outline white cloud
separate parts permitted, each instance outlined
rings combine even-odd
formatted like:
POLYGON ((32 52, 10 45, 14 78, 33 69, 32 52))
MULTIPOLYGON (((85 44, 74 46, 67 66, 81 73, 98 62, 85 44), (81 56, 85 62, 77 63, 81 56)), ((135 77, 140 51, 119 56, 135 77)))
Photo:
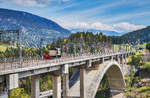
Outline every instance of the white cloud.
MULTIPOLYGON (((58 1, 67 2, 71 0, 12 0, 11 2, 15 4, 20 5, 32 7, 43 7, 47 6, 52 2, 60 2, 58 1)), ((6 1, 5 2, 10 0, 1 0, 0 1, 0 2, 3 1, 3 2, 6 1)))
POLYGON ((123 23, 114 24, 113 27, 117 30, 121 32, 126 31, 127 32, 134 31, 135 30, 144 28, 146 26, 140 25, 138 25, 130 24, 126 22, 121 22, 123 23))
POLYGON ((103 22, 109 22, 112 23, 110 22, 122 21, 126 19, 133 19, 139 17, 143 16, 142 17, 146 16, 150 16, 150 12, 148 11, 144 11, 139 13, 139 11, 135 11, 135 12, 130 13, 132 12, 128 13, 125 13, 111 16, 111 19, 110 17, 109 19, 110 16, 108 17, 103 18, 103 22))
POLYGON ((20 5, 32 7, 38 6, 36 7, 43 7, 47 5, 47 2, 50 0, 44 0, 46 1, 42 0, 12 0, 13 3, 20 5))
POLYGON ((62 23, 65 24, 64 26, 69 29, 79 29, 88 30, 88 29, 103 30, 114 31, 122 33, 120 32, 129 32, 140 29, 144 28, 147 26, 139 25, 132 24, 125 22, 119 23, 111 25, 101 23, 101 22, 90 23, 82 22, 78 22, 74 23, 70 23, 68 24, 62 23))
POLYGON ((94 30, 95 27, 95 29, 100 30, 111 30, 111 31, 115 30, 112 26, 108 25, 98 22, 94 23, 92 23, 91 26, 94 30))
POLYGON ((72 25, 72 28, 77 28, 86 29, 90 29, 103 30, 114 30, 113 27, 99 22, 91 23, 91 24, 84 22, 77 22, 79 23, 75 23, 75 25, 72 25))

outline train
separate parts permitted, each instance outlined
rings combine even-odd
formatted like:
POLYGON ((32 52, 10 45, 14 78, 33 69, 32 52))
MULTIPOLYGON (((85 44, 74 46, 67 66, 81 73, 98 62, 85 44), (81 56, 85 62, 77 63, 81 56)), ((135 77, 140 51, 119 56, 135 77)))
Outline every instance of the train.
POLYGON ((61 49, 60 48, 56 48, 54 49, 48 50, 44 52, 43 58, 45 59, 49 59, 60 58, 61 56, 61 49))

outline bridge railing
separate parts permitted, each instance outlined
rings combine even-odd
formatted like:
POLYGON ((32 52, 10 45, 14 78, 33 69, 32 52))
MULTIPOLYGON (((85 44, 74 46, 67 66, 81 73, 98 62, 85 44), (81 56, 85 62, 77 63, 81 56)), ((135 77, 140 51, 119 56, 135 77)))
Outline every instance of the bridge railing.
POLYGON ((104 56, 109 56, 113 55, 122 54, 129 52, 130 51, 119 51, 115 52, 104 52, 92 53, 88 53, 80 55, 75 55, 77 56, 72 55, 66 56, 59 58, 49 60, 45 60, 39 57, 34 57, 22 58, 22 60, 21 60, 17 58, 8 58, 0 59, 0 71, 10 70, 14 70, 19 68, 23 68, 31 66, 41 66, 45 64, 51 64, 58 63, 67 62, 75 60, 92 59, 93 57, 104 56))

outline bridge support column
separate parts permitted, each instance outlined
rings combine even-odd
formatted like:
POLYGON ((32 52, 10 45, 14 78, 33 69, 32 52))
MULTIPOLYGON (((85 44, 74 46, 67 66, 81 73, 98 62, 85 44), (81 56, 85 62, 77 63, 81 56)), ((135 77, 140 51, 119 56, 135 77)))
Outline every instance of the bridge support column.
POLYGON ((119 56, 117 54, 116 56, 116 61, 120 64, 119 60, 119 56))
POLYGON ((125 65, 126 61, 125 55, 122 56, 123 61, 123 65, 125 65))
POLYGON ((61 76, 57 75, 52 75, 52 79, 53 87, 53 98, 61 98, 61 76))
POLYGON ((64 65, 62 69, 63 79, 63 98, 68 98, 69 96, 69 67, 67 63, 66 65, 64 65))
POLYGON ((125 55, 124 60, 125 65, 127 65, 127 55, 125 55))
POLYGON ((113 56, 111 56, 111 61, 113 61, 113 56))
POLYGON ((69 94, 69 74, 65 74, 63 77, 63 98, 68 98, 69 94))
POLYGON ((80 98, 86 98, 86 84, 84 83, 88 82, 86 80, 86 69, 84 68, 80 68, 80 98))
POLYGON ((31 76, 31 98, 39 98, 40 94, 40 83, 39 85, 40 76, 38 75, 34 75, 36 76, 31 76))
POLYGON ((103 56, 102 61, 103 64, 105 60, 103 56))
POLYGON ((122 67, 124 65, 124 61, 123 58, 124 60, 123 55, 121 55, 120 59, 120 63, 122 67))
POLYGON ((88 60, 86 66, 87 64, 87 68, 88 68, 92 67, 92 60, 88 60))
POLYGON ((18 74, 11 74, 7 76, 6 77, 6 85, 8 90, 7 94, 8 92, 8 98, 10 96, 11 90, 12 90, 19 87, 19 81, 18 74))

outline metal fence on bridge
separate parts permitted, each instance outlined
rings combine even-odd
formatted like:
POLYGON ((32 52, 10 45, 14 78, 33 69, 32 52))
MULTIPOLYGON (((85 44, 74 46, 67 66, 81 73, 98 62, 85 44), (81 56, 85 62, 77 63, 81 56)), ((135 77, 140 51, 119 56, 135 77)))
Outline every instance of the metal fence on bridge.
POLYGON ((70 55, 59 58, 57 58, 49 60, 42 59, 41 57, 34 57, 22 58, 21 62, 19 58, 6 58, 0 59, 0 71, 11 70, 19 68, 23 68, 31 66, 40 66, 45 64, 49 64, 60 63, 69 61, 73 60, 92 59, 92 58, 102 56, 102 57, 114 55, 128 53, 124 51, 125 52, 121 51, 123 52, 114 52, 100 53, 100 52, 95 54, 91 54, 91 53, 79 55, 73 56, 75 55, 70 55))

